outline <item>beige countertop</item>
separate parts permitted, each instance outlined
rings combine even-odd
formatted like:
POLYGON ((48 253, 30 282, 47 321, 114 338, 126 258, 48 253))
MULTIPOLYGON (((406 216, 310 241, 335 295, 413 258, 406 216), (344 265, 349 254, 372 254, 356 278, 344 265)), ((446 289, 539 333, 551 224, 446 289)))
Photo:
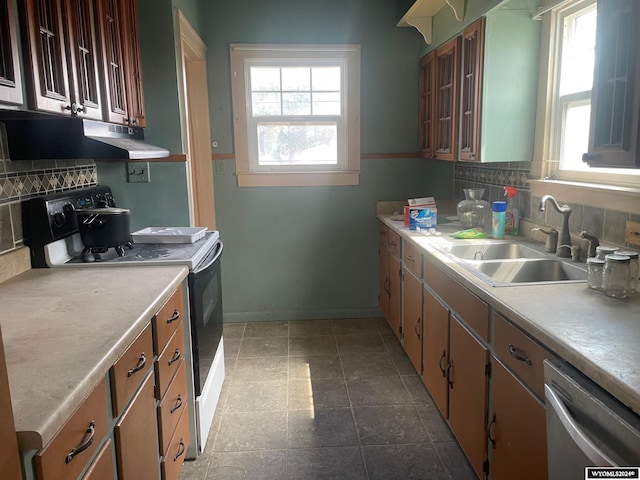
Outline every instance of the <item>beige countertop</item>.
MULTIPOLYGON (((631 409, 640 415, 640 293, 624 300, 609 298, 601 292, 589 289, 585 283, 550 284, 492 287, 436 247, 440 245, 468 241, 452 239, 447 233, 460 229, 459 225, 453 224, 437 227, 444 234, 430 237, 410 231, 401 222, 391 220, 391 215, 378 213, 378 218, 407 240, 420 247, 423 253, 440 265, 445 265, 450 275, 536 339, 577 368, 631 409)), ((524 240, 520 237, 510 237, 516 240, 524 240)))
POLYGON ((0 284, 1 325, 15 421, 20 448, 25 450, 42 448, 49 441, 79 404, 104 377, 111 366, 143 329, 188 274, 188 268, 180 266, 137 267, 58 269, 32 269, 0 284))

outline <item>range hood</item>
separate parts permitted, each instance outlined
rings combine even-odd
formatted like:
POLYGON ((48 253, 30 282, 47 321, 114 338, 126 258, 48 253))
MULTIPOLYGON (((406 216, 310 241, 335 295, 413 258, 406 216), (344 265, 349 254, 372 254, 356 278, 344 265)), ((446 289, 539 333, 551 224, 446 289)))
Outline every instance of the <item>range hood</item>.
POLYGON ((144 142, 144 129, 137 127, 131 127, 73 117, 65 117, 41 114, 37 112, 0 110, 0 121, 6 127, 8 152, 10 160, 67 159, 119 160, 128 160, 162 158, 170 156, 168 150, 144 142))

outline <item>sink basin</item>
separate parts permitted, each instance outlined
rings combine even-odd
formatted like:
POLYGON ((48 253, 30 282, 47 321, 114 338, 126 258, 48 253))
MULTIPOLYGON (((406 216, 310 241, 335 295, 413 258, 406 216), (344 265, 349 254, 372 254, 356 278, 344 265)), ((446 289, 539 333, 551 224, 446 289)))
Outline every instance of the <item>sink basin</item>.
POLYGON ((464 260, 494 260, 507 259, 530 258, 544 258, 546 254, 519 243, 473 243, 471 244, 465 244, 451 245, 443 249, 451 255, 464 260))
POLYGON ((491 284, 498 285, 532 284, 580 282, 585 282, 587 278, 587 273, 585 269, 577 265, 557 259, 539 258, 541 259, 527 259, 496 261, 480 261, 468 262, 470 267, 489 279, 491 284))

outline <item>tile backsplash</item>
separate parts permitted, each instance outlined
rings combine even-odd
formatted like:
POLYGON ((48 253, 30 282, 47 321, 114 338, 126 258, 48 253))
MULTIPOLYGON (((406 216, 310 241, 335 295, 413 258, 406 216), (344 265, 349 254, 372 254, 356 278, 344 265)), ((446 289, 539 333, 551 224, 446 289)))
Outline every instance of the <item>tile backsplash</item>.
POLYGON ((30 198, 46 194, 96 185, 98 180, 96 166, 94 160, 54 160, 10 161, 6 146, 6 133, 3 125, 0 121, 0 254, 19 248, 23 244, 21 203, 30 198))
MULTIPOLYGON (((562 225, 562 216, 552 208, 546 208, 544 212, 539 211, 540 197, 532 197, 529 184, 531 177, 530 162, 523 162, 476 164, 457 162, 454 170, 455 184, 454 192, 460 200, 464 198, 463 188, 485 188, 484 199, 490 202, 501 200, 505 200, 503 188, 506 184, 518 188, 518 194, 514 199, 515 206, 519 209, 520 217, 530 219, 534 222, 552 226, 559 230, 562 225)), ((612 244, 624 246, 625 229, 626 221, 640 221, 640 215, 632 214, 623 210, 611 210, 567 202, 560 198, 556 198, 560 204, 567 203, 572 209, 569 223, 571 235, 578 235, 584 230, 600 239, 601 243, 612 244)))

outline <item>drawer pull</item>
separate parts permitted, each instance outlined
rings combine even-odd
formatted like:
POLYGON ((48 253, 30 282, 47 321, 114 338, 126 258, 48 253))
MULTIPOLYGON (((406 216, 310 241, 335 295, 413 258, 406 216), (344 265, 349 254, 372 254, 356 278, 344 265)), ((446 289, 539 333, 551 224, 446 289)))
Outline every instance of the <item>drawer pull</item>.
POLYGON ((421 337, 421 335, 419 329, 421 319, 422 318, 418 317, 414 328, 417 338, 420 339, 421 337))
POLYGON ((167 320, 167 324, 169 324, 175 321, 180 318, 180 312, 176 309, 174 309, 173 315, 169 318, 167 320))
POLYGON ((174 463, 180 456, 184 454, 185 450, 185 446, 184 441, 181 437, 179 444, 179 448, 176 454, 174 455, 173 459, 174 463))
POLYGON ((509 352, 512 357, 519 361, 520 361, 527 363, 531 367, 532 363, 531 359, 525 356, 518 352, 519 351, 515 348, 513 344, 509 344, 509 352))
POLYGON ((389 240, 389 245, 394 247, 398 245, 397 244, 395 241, 391 240, 389 240))
POLYGON ((171 365, 180 359, 181 355, 180 350, 177 348, 176 348, 172 357, 168 360, 168 364, 169 366, 171 365))
POLYGON ((75 456, 84 451, 93 443, 95 432, 95 422, 96 421, 92 420, 89 425, 86 431, 82 441, 80 445, 70 451, 66 456, 65 463, 68 464, 75 458, 75 456))
POLYGON ((440 358, 439 363, 438 365, 444 379, 445 376, 446 378, 446 369, 442 367, 443 363, 443 360, 446 361, 446 350, 443 350, 443 353, 441 357, 440 358))
POLYGON ((177 398, 176 402, 174 405, 170 410, 170 414, 172 414, 177 410, 181 408, 183 403, 182 400, 180 393, 177 398))
POLYGON ((496 422, 496 414, 494 413, 490 422, 487 428, 487 436, 494 450, 496 447, 496 442, 495 438, 492 437, 492 429, 494 425, 496 422))
POLYGON ((137 372, 143 369, 146 363, 146 357, 144 353, 142 353, 140 357, 137 365, 131 369, 129 369, 128 374, 127 376, 130 377, 137 372))
POLYGON ((408 256, 407 254, 406 259, 409 261, 413 263, 415 263, 415 258, 413 256, 409 255, 408 256))

